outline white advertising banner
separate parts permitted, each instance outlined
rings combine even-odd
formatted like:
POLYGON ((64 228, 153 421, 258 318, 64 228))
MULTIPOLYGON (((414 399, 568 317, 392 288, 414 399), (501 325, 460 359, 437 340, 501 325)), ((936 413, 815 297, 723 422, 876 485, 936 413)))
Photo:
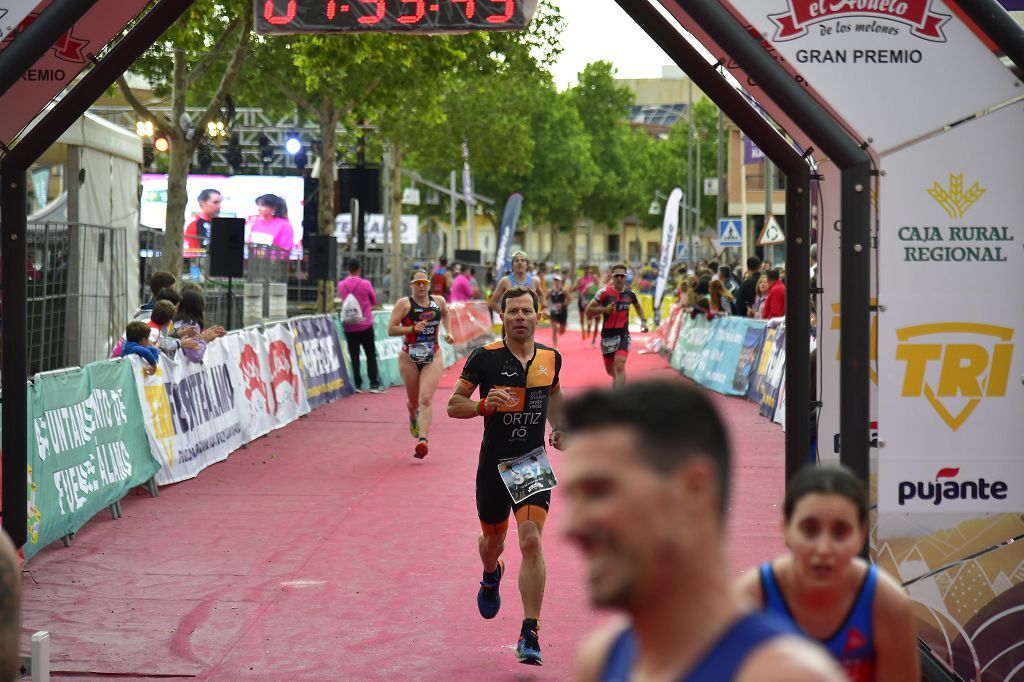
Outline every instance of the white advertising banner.
POLYGON ((6 48, 7 38, 29 14, 36 6, 40 4, 38 0, 0 0, 0 41, 6 41, 0 44, 0 50, 6 48))
MULTIPOLYGON (((201 363, 190 362, 182 351, 173 360, 161 355, 156 374, 149 376, 140 371, 135 372, 136 382, 152 453, 162 467, 155 477, 158 484, 164 485, 195 477, 203 469, 224 459, 246 442, 243 426, 236 412, 236 393, 243 385, 238 365, 231 357, 238 357, 237 337, 229 335, 208 345, 201 363)), ((131 361, 140 369, 142 361, 134 356, 131 361)))
POLYGON ((881 415, 894 415, 879 426, 886 447, 879 457, 879 511, 1024 511, 1024 387, 1020 378, 1024 368, 1024 308, 1019 299, 1024 287, 1024 197, 1021 183, 1024 173, 1024 104, 1017 103, 883 158, 884 181, 881 199, 882 233, 879 269, 885 290, 879 325, 879 407, 881 415))
MULTIPOLYGON (((374 245, 381 248, 386 241, 384 232, 385 226, 385 216, 381 214, 368 214, 366 217, 365 236, 366 243, 368 248, 374 245)), ((417 244, 419 236, 419 216, 412 214, 404 214, 402 218, 401 233, 401 244, 417 244)), ((352 228, 351 213, 337 214, 335 223, 336 229, 335 236, 339 243, 348 243, 352 228)), ((392 236, 390 231, 386 236, 388 242, 392 236)))
MULTIPOLYGON (((151 0, 98 0, 92 8, 68 31, 10 88, 0 95, 0 111, 5 112, 0 118, 0 142, 8 146, 19 132, 41 113, 50 101, 74 81, 93 57, 98 57, 104 49, 151 0)), ((41 15, 31 12, 22 22, 22 26, 41 15)))
POLYGON ((671 191, 665 206, 659 268, 654 298, 654 312, 656 323, 660 321, 661 303, 675 251, 675 245, 677 237, 679 218, 679 207, 682 200, 683 193, 681 189, 677 187, 671 191))
POLYGON ((872 147, 881 152, 1021 94, 1015 77, 942 0, 731 0, 735 11, 751 23, 777 53, 797 71, 832 110, 839 112, 865 139, 872 138, 872 147))
POLYGON ((253 417, 254 429, 253 438, 290 423, 310 411, 295 348, 294 336, 288 324, 279 324, 268 328, 262 333, 251 330, 240 335, 240 365, 246 389, 242 392, 245 408, 253 417))

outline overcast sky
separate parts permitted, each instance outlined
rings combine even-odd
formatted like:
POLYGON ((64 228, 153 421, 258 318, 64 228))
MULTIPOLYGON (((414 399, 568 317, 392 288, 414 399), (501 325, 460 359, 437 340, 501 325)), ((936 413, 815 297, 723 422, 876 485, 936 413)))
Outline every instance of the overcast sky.
POLYGON ((566 21, 566 28, 562 35, 563 53, 553 70, 556 83, 562 89, 575 83, 577 74, 588 63, 599 60, 611 61, 617 68, 617 76, 621 78, 657 78, 661 76, 662 66, 672 64, 670 60, 619 6, 614 0, 541 0, 558 4, 566 21))

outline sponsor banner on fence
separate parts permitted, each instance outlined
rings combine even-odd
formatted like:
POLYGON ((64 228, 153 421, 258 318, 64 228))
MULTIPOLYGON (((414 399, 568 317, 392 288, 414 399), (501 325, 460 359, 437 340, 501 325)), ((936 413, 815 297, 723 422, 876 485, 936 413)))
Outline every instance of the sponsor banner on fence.
POLYGON ((30 424, 27 478, 28 490, 28 538, 23 550, 26 560, 49 543, 78 530, 97 512, 121 499, 129 489, 150 479, 160 467, 151 454, 136 393, 132 364, 127 361, 102 361, 87 366, 81 370, 43 377, 28 388, 30 424))
POLYGON ((686 313, 682 305, 674 306, 666 341, 666 347, 669 352, 674 352, 680 336, 686 313))
POLYGON ((718 392, 729 395, 743 395, 746 390, 738 390, 735 386, 736 370, 739 364, 748 330, 753 329, 762 329, 766 326, 764 321, 731 316, 717 317, 712 322, 712 331, 693 378, 702 385, 718 392))
POLYGON ((291 422, 310 411, 294 347, 294 337, 286 324, 273 325, 265 331, 247 330, 236 334, 237 343, 229 344, 229 351, 243 379, 235 396, 237 413, 242 424, 246 441, 250 441, 291 422))
MULTIPOLYGON (((773 420, 785 374, 785 341, 786 331, 784 326, 780 326, 775 336, 770 357, 763 378, 759 383, 758 390, 759 414, 773 420)), ((762 360, 765 355, 762 351, 762 360)))
POLYGON ((182 352, 173 359, 161 356, 156 375, 148 376, 141 370, 145 362, 133 356, 137 389, 151 450, 162 467, 155 477, 158 484, 164 485, 195 477, 203 469, 226 458, 246 442, 244 428, 236 411, 236 393, 243 385, 242 376, 237 363, 238 352, 231 353, 228 347, 239 342, 235 335, 229 335, 208 345, 201 363, 190 362, 182 352))
POLYGON ((762 385, 767 379, 768 371, 779 330, 777 326, 768 326, 765 331, 764 337, 758 357, 751 374, 747 394, 748 400, 757 403, 761 403, 762 385))
POLYGON ((692 378, 700 361, 708 338, 711 332, 711 322, 704 313, 693 316, 689 313, 685 313, 685 317, 676 350, 673 354, 674 359, 678 358, 678 365, 673 365, 687 376, 692 378))
POLYGON ((290 323, 295 335, 295 347, 309 406, 314 408, 353 393, 353 388, 349 380, 343 359, 338 333, 333 318, 326 316, 309 318, 301 318, 290 323))
POLYGON ((671 353, 675 346, 675 342, 678 338, 680 327, 682 323, 682 307, 674 305, 670 308, 670 315, 660 323, 647 343, 646 346, 649 351, 659 353, 671 353))
POLYGON ((765 340, 765 324, 748 327, 744 335, 743 346, 735 368, 732 387, 735 395, 747 395, 751 382, 751 378, 759 359, 761 348, 765 340))

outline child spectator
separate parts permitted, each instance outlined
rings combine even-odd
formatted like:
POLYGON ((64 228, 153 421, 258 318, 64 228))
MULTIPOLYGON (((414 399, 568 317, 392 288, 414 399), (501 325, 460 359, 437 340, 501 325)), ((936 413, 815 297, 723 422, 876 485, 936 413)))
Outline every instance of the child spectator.
POLYGON ((187 329, 180 333, 180 339, 171 336, 171 323, 177 312, 177 308, 168 301, 157 301, 154 305, 151 318, 148 324, 151 330, 150 337, 152 344, 158 347, 160 351, 172 358, 176 355, 178 348, 183 348, 187 351, 199 349, 199 342, 193 330, 187 329))
POLYGON ((147 366, 143 371, 148 375, 155 374, 160 351, 150 341, 151 328, 149 324, 139 321, 132 321, 126 326, 125 335, 126 340, 121 351, 121 356, 137 355, 147 362, 147 366))
MULTIPOLYGON (((162 288, 155 293, 155 298, 141 308, 136 313, 133 320, 145 323, 150 321, 153 307, 160 301, 169 301, 176 307, 180 300, 180 295, 174 288, 167 286, 162 288)), ((110 357, 113 358, 121 357, 125 338, 123 334, 113 349, 110 357)), ((158 280, 158 275, 170 275, 161 271, 162 272, 155 273, 151 283, 158 280)))
POLYGON ((183 287, 181 299, 174 316, 174 326, 183 341, 188 340, 195 342, 196 348, 182 346, 187 357, 192 363, 201 363, 207 346, 207 341, 201 336, 206 326, 206 321, 204 312, 205 300, 201 289, 183 287))
MULTIPOLYGON (((199 323, 200 327, 200 338, 208 344, 214 340, 220 338, 226 334, 225 328, 220 325, 209 325, 206 320, 203 313, 202 320, 192 320, 199 323)), ((186 282, 181 286, 182 297, 188 291, 197 292, 202 300, 201 312, 205 310, 205 292, 201 286, 193 282, 186 282)), ((180 302, 180 300, 174 302, 177 306, 180 302)), ((190 309, 194 308, 193 305, 190 309)))

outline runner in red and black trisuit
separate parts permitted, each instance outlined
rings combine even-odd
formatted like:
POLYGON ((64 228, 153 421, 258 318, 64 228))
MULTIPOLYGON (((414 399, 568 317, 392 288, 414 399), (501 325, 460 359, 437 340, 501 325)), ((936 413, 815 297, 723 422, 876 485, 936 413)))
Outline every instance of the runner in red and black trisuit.
POLYGON ((631 343, 629 331, 629 311, 631 306, 635 307, 641 320, 641 331, 648 332, 647 322, 637 297, 632 290, 626 287, 627 267, 621 263, 612 267, 612 283, 598 293, 588 306, 586 312, 586 317, 604 316, 601 334, 601 349, 607 374, 613 378, 613 387, 618 387, 625 383, 625 367, 631 343))
MULTIPOLYGON (((450 313, 444 297, 429 295, 430 277, 420 269, 414 273, 410 285, 412 295, 398 300, 395 304, 389 322, 388 335, 403 337, 402 351, 398 359, 399 370, 407 392, 410 427, 410 432, 414 438, 418 438, 414 456, 421 459, 427 455, 429 431, 432 423, 432 399, 443 369, 439 342, 439 326, 443 324, 446 331, 450 329, 450 313)), ((445 338, 448 343, 454 343, 451 334, 447 332, 445 338)))

